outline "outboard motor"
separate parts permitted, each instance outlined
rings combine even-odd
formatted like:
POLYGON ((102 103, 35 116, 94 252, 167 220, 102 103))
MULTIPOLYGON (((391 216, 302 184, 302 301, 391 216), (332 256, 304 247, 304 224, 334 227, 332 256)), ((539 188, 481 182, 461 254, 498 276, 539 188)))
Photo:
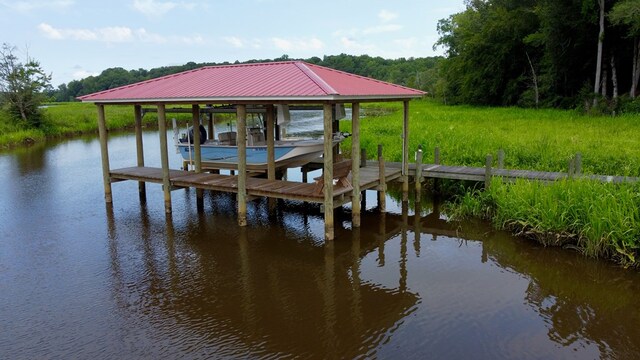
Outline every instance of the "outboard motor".
MULTIPOLYGON (((207 132, 203 125, 201 125, 203 124, 199 125, 200 137, 200 144, 202 144, 206 141, 207 137, 207 132)), ((193 143, 194 142, 194 138, 193 127, 190 127, 188 131, 188 139, 189 143, 193 143)))

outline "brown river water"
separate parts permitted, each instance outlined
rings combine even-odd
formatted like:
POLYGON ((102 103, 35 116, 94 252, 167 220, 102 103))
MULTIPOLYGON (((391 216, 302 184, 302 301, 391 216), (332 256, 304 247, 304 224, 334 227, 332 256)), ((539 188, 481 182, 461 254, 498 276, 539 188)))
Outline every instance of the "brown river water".
MULTIPOLYGON (((573 251, 549 248, 493 230, 488 224, 478 222, 450 223, 428 196, 403 208, 395 196, 387 198, 388 214, 378 212, 375 193, 369 191, 361 229, 351 230, 349 207, 336 211, 336 241, 324 244, 322 216, 317 206, 281 201, 273 212, 263 198, 249 203, 247 228, 237 227, 234 195, 206 192, 203 211, 197 211, 195 191, 173 191, 173 214, 165 217, 161 186, 147 184, 147 202, 139 201, 136 182, 114 183, 114 206, 104 204, 98 140, 88 137, 0 153, 0 288, 0 359, 216 358, 229 359, 315 358, 446 359, 640 359, 640 272, 585 258, 573 251)), ((135 165, 135 139, 127 134, 110 137, 111 168, 135 165)), ((159 166, 158 134, 151 131, 144 136, 147 166, 159 166)), ((172 168, 180 166, 178 155, 170 153, 172 168)), ((299 172, 290 169, 290 178, 299 177, 299 172)))

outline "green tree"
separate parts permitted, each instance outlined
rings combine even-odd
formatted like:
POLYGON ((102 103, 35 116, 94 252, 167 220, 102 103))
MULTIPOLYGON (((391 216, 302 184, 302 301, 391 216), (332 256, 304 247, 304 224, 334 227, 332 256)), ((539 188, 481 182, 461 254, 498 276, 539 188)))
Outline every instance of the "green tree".
POLYGON ((628 31, 628 37, 632 38, 633 48, 633 53, 630 95, 633 99, 636 95, 638 86, 638 82, 640 78, 640 0, 624 0, 615 4, 609 14, 609 18, 612 23, 616 25, 623 25, 627 27, 628 31))
POLYGON ((8 107, 10 113, 30 125, 36 127, 41 126, 41 118, 39 110, 39 106, 46 98, 44 92, 50 88, 51 75, 46 74, 41 67, 39 62, 27 56, 26 62, 22 64, 14 53, 16 48, 5 43, 0 50, 0 93, 2 97, 2 104, 8 107))

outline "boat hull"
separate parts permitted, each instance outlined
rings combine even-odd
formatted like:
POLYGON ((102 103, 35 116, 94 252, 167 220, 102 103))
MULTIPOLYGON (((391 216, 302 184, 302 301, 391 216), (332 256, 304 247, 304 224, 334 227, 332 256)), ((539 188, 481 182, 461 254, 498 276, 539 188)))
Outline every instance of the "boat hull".
MULTIPOLYGON (((324 144, 322 140, 301 140, 288 142, 282 141, 278 142, 274 147, 275 163, 276 168, 289 168, 301 166, 319 157, 323 154, 324 144)), ((225 145, 221 145, 217 143, 206 143, 201 145, 201 160, 204 167, 227 169, 237 169, 238 159, 237 146, 225 145)), ((247 146, 246 151, 246 162, 248 170, 267 170, 267 145, 259 146, 247 146)), ((185 161, 195 161, 195 151, 193 145, 183 144, 176 145, 185 161)), ((338 141, 334 141, 334 145, 338 143, 338 141)))

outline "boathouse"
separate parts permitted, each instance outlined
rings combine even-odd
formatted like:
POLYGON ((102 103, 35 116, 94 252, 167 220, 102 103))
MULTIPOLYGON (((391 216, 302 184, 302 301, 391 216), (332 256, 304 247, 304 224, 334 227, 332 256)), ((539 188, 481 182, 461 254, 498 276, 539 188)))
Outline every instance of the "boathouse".
MULTIPOLYGON (((197 196, 202 198, 202 189, 237 193, 238 224, 246 227, 247 201, 254 196, 299 200, 321 203, 324 209, 325 239, 331 241, 334 237, 333 209, 351 201, 353 227, 360 227, 360 193, 367 189, 375 189, 384 194, 387 180, 402 179, 405 196, 408 190, 408 162, 409 100, 423 96, 425 92, 300 61, 260 63, 204 67, 82 96, 80 101, 96 103, 97 107, 105 197, 107 204, 112 202, 112 183, 124 180, 138 181, 141 195, 145 194, 145 182, 162 183, 166 212, 171 213, 171 189, 183 187, 198 188, 197 196), (195 171, 169 169, 166 119, 167 105, 191 105, 194 129, 199 126, 201 113, 208 107, 222 106, 234 109, 237 117, 237 139, 247 139, 246 126, 247 108, 263 108, 266 115, 268 167, 266 179, 248 177, 246 161, 246 141, 237 141, 238 158, 237 175, 225 175, 203 172, 200 154, 199 131, 194 132, 195 171), (274 159, 275 119, 275 105, 320 105, 323 110, 324 143, 323 168, 320 193, 317 185, 276 179, 274 159), (401 134, 403 162, 401 171, 386 169, 380 155, 378 167, 360 167, 360 103, 398 101, 403 103, 403 130, 401 134), (104 108, 108 105, 132 105, 135 121, 137 165, 124 169, 110 169, 107 141, 107 126, 104 108), (332 142, 335 126, 335 106, 352 104, 352 137, 350 186, 334 189, 334 156, 332 142), (142 106, 154 106, 157 110, 160 141, 161 168, 145 167, 142 140, 142 106)), ((213 134, 213 124, 209 121, 209 135, 213 134)))

